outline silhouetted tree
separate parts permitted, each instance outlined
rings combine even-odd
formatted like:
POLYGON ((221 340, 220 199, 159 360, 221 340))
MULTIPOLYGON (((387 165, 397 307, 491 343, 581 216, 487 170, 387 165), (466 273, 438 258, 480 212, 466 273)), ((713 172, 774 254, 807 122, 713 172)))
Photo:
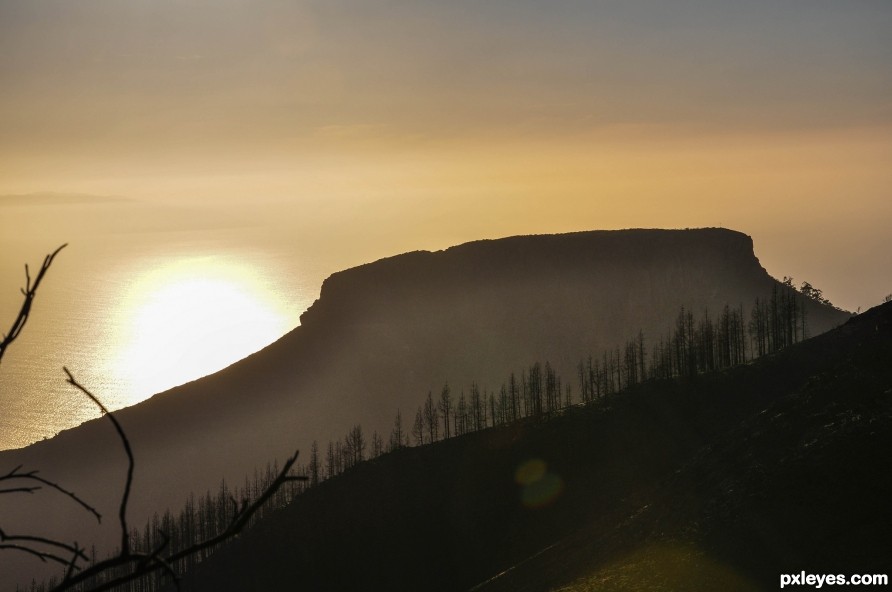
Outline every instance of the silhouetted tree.
POLYGON ((347 444, 346 448, 351 460, 350 467, 363 461, 365 456, 366 444, 362 429, 360 424, 356 424, 351 429, 346 439, 347 444))
POLYGON ((550 414, 558 411, 560 400, 560 390, 556 373, 550 363, 546 359, 545 368, 545 411, 550 414))
POLYGON ((799 291, 806 297, 817 302, 818 302, 832 306, 831 302, 823 296, 822 290, 815 287, 805 280, 801 285, 799 291))
POLYGON ((384 445, 383 440, 376 430, 373 433, 371 445, 371 457, 376 458, 380 456, 384 453, 384 445))
POLYGON ((423 408, 419 406, 417 410, 412 430, 412 434, 415 440, 416 445, 423 445, 425 442, 424 436, 425 432, 425 423, 424 419, 423 408))
POLYGON ((526 382, 527 416, 541 417, 543 410, 543 388, 542 369, 540 363, 536 362, 529 368, 526 382))
POLYGON ((637 341, 638 359, 638 376, 641 381, 645 380, 646 376, 646 356, 645 339, 643 330, 639 330, 637 341))
POLYGON ((439 438, 439 416, 438 407, 434 403, 431 390, 429 392, 424 407, 424 421, 428 434, 428 442, 436 442, 439 438))
POLYGON ((583 403, 587 403, 591 400, 590 390, 591 386, 589 381, 585 363, 583 360, 580 360, 577 366, 577 376, 581 395, 583 403))
POLYGON ((406 436, 402 424, 401 412, 398 408, 394 421, 394 423, 390 438, 390 451, 398 450, 404 446, 406 436))
POLYGON ((460 393, 459 400, 454 412, 454 423, 456 435, 463 435, 469 431, 468 420, 468 408, 463 389, 460 393))
POLYGON ((448 439, 451 435, 450 422, 450 412, 452 408, 452 402, 448 383, 445 383, 441 391, 439 403, 438 404, 438 408, 443 418, 444 426, 444 437, 448 439))
POLYGON ((329 440, 326 453, 326 477, 330 479, 338 474, 337 468, 338 462, 334 443, 329 440))
POLYGON ((496 420, 498 425, 502 425, 508 423, 510 420, 510 404, 507 386, 502 382, 499 393, 498 402, 496 410, 496 420))
POLYGON ((630 341, 625 344, 622 369, 625 380, 621 382, 625 388, 629 388, 638 382, 637 374, 638 370, 637 347, 635 343, 630 341))
POLYGON ((308 468, 309 468, 309 481, 311 486, 316 486, 320 481, 320 462, 319 457, 318 444, 316 440, 314 440, 311 445, 310 460, 308 468))
POLYGON ((510 417, 511 421, 517 421, 520 417, 520 411, 521 397, 519 392, 518 383, 515 376, 515 373, 512 371, 509 378, 508 387, 508 401, 510 417))

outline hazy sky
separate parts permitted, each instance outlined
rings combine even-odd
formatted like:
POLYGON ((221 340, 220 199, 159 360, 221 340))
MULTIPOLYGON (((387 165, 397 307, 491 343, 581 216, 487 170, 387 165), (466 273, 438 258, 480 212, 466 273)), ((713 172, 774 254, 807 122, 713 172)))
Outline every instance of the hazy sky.
POLYGON ((727 226, 753 235, 759 257, 771 273, 811 280, 833 300, 849 308, 877 304, 892 288, 889 241, 892 216, 892 4, 888 0, 610 1, 317 1, 0 0, 0 195, 54 192, 124 197, 154 203, 187 203, 269 227, 271 233, 298 233, 306 243, 350 252, 353 263, 412 248, 437 248, 476 238, 601 228, 727 226))

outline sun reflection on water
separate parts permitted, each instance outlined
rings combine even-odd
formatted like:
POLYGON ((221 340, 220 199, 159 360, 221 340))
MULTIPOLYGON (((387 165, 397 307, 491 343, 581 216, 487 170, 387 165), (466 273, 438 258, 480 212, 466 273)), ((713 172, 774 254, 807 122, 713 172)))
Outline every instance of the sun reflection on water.
POLYGON ((290 329, 285 303, 254 267, 222 256, 179 258, 154 267, 129 283, 113 324, 118 328, 118 353, 109 360, 109 371, 117 376, 126 393, 125 405, 138 402, 153 394, 219 370, 271 343, 290 329))

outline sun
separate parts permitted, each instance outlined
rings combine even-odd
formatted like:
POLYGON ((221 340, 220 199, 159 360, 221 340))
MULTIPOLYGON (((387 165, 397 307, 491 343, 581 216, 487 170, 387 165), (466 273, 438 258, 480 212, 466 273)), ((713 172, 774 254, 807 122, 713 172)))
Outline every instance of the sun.
POLYGON ((126 387, 128 404, 221 369, 264 347, 285 333, 290 327, 280 299, 262 280, 254 269, 223 258, 208 257, 177 260, 156 268, 138 278, 130 287, 120 309, 118 322, 119 346, 111 370, 126 387))

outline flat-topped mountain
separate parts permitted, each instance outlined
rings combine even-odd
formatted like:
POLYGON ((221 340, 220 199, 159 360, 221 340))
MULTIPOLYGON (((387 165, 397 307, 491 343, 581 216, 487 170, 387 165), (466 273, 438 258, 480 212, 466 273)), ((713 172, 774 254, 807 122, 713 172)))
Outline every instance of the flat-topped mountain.
MULTIPOLYGON (((171 390, 116 414, 130 436, 137 462, 131 511, 135 524, 155 510, 179 506, 190 491, 203 492, 224 477, 235 482, 266 461, 339 438, 354 424, 387 437, 398 408, 407 423, 430 389, 436 393, 447 381, 456 393, 474 381, 489 391, 497 390, 509 374, 537 361, 549 361, 568 384, 575 384, 575 367, 581 358, 617 347, 642 331, 647 340, 668 334, 682 305, 698 315, 720 311, 725 304, 748 310, 756 298, 767 298, 774 289, 786 290, 759 265, 749 236, 725 229, 601 231, 477 241, 437 252, 412 252, 336 273, 324 282, 320 297, 301 318, 301 326, 268 347, 222 371, 171 390)), ((116 510, 126 464, 115 435, 105 420, 96 420, 24 449, 0 453, 0 470, 20 465, 37 469, 82 495, 110 517, 116 510)), ((33 495, 28 501, 0 509, 0 519, 9 531, 33 531, 34 524, 51 524, 60 538, 106 541, 114 539, 114 523, 97 530, 63 501, 33 495)), ((850 315, 815 301, 806 301, 808 332, 819 334, 843 322, 850 315)), ((0 581, 7 581, 13 560, 0 566, 0 581)))

